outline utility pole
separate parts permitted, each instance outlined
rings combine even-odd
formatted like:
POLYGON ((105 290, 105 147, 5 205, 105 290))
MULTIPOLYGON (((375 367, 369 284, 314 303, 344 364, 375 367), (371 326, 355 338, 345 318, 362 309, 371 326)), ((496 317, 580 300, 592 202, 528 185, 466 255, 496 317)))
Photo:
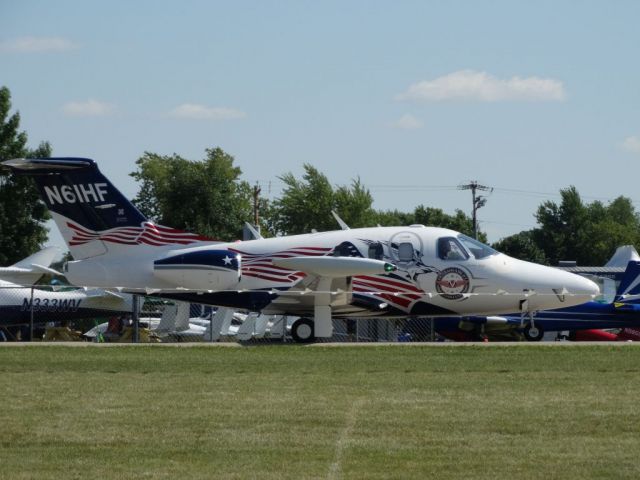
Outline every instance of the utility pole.
POLYGON ((494 188, 479 184, 474 180, 466 184, 458 186, 458 190, 471 190, 472 194, 472 212, 473 230, 474 238, 477 239, 478 232, 477 223, 477 210, 485 205, 487 200, 485 196, 476 195, 476 191, 487 191, 492 192, 494 188))
POLYGON ((260 232, 259 217, 259 196, 261 192, 261 188, 257 182, 253 189, 253 206, 254 226, 257 231, 260 232))

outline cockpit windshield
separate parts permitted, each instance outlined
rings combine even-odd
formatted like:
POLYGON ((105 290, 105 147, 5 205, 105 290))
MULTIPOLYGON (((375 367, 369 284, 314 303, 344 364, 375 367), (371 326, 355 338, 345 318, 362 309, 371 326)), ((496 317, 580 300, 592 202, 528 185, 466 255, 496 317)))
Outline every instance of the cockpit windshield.
POLYGON ((481 259, 498 253, 497 251, 486 245, 476 240, 465 235, 459 235, 457 238, 473 255, 477 259, 481 259))
POLYGON ((439 258, 446 260, 457 260, 459 261, 468 259, 468 255, 462 246, 455 237, 444 237, 438 239, 438 243, 437 245, 439 258))

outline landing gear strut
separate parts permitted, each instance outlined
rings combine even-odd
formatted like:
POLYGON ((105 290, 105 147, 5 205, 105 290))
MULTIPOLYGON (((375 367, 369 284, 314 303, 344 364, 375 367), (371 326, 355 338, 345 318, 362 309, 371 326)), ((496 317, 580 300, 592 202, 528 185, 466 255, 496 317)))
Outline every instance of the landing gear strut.
POLYGON ((543 327, 536 327, 534 319, 534 314, 529 308, 529 304, 528 300, 524 300, 520 302, 520 308, 521 312, 520 317, 520 327, 522 328, 525 338, 529 341, 539 341, 543 338, 544 332, 543 327), (525 327, 525 317, 528 317, 528 323, 525 327))

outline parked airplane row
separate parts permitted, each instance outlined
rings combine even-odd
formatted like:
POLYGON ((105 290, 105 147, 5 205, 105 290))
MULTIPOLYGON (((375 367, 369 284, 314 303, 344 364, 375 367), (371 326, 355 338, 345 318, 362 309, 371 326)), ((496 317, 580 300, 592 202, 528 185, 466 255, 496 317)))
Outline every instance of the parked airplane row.
POLYGON ((92 160, 79 158, 50 158, 46 159, 18 159, 2 162, 16 174, 32 176, 75 260, 67 264, 65 274, 73 284, 105 288, 117 288, 128 293, 150 293, 162 297, 277 315, 295 315, 306 319, 295 328, 294 334, 301 339, 332 336, 332 318, 374 317, 397 318, 419 315, 439 316, 494 315, 517 312, 528 318, 536 311, 573 306, 591 300, 599 291, 597 285, 588 279, 552 268, 514 259, 455 231, 425 226, 364 228, 236 242, 218 242, 193 234, 155 224, 139 212, 104 176, 92 160))
MULTIPOLYGON (((640 324, 640 261, 633 261, 637 256, 634 249, 622 280, 611 302, 598 301, 558 310, 536 312, 533 318, 535 323, 523 325, 523 317, 517 314, 501 316, 443 317, 435 319, 434 326, 438 334, 454 340, 466 340, 515 338, 514 334, 522 332, 528 340, 539 340, 544 332, 558 332, 571 331, 564 336, 573 340, 638 340, 640 324), (621 329, 619 334, 601 331, 614 328, 621 329)), ((70 291, 47 291, 36 288, 32 299, 30 288, 19 287, 35 282, 43 273, 60 274, 47 266, 57 253, 57 248, 47 248, 10 267, 0 268, 0 314, 2 319, 0 326, 28 324, 31 310, 38 324, 84 317, 124 315, 130 313, 132 306, 131 296, 125 293, 115 293, 102 290, 74 289, 70 291)), ((227 308, 220 308, 205 317, 190 317, 189 304, 178 302, 165 306, 161 318, 141 318, 141 324, 150 330, 156 338, 166 341, 216 341, 223 337, 233 336, 239 340, 265 337, 280 337, 286 334, 286 328, 301 320, 253 313, 249 315, 239 313, 227 308)), ((106 338, 110 333, 106 322, 84 334, 88 339, 106 338)), ((408 324, 404 331, 409 333, 421 325, 419 320, 408 324)))

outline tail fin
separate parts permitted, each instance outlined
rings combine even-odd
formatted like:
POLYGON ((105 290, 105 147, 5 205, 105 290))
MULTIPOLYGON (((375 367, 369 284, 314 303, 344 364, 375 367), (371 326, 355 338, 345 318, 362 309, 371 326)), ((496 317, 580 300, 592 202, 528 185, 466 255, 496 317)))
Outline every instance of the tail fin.
POLYGON ((630 261, 628 264, 620 284, 617 290, 614 302, 637 302, 640 298, 640 262, 636 261, 630 261))
POLYGON ((0 279, 5 281, 22 285, 33 285, 42 275, 47 273, 55 275, 62 275, 54 269, 49 268, 49 266, 60 252, 57 247, 48 247, 8 267, 0 267, 0 279))
POLYGON ((16 174, 29 175, 34 178, 43 200, 51 212, 58 227, 74 258, 78 260, 104 254, 112 247, 119 245, 138 245, 143 244, 156 246, 174 244, 187 244, 207 238, 173 229, 154 225, 101 173, 93 160, 82 158, 47 158, 43 159, 16 159, 2 162, 16 174))

